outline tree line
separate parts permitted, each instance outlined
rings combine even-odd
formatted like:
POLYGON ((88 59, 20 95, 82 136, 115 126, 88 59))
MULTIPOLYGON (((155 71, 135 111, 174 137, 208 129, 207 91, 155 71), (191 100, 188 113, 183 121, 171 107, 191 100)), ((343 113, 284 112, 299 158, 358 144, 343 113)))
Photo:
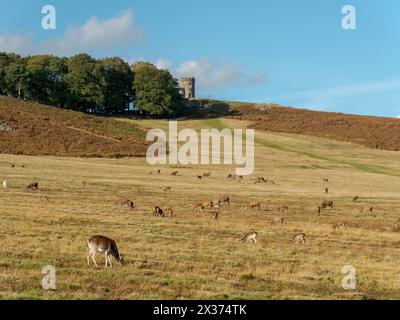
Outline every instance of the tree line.
POLYGON ((23 57, 14 53, 0 53, 0 94, 22 99, 31 100, 50 105, 83 112, 102 114, 110 114, 123 113, 133 109, 141 115, 154 116, 165 116, 177 114, 183 105, 183 101, 178 82, 167 70, 161 70, 147 62, 140 62, 130 65, 118 57, 96 59, 86 54, 80 54, 70 57, 60 57, 49 55, 39 55, 23 57))

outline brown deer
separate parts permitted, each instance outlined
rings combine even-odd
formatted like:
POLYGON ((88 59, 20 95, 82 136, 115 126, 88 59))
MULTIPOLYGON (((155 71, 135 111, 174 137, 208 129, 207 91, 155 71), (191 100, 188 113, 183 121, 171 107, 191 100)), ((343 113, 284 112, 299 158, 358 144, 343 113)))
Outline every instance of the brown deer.
POLYGON ((139 187, 135 186, 133 188, 133 193, 134 191, 137 195, 141 196, 139 195, 142 195, 142 193, 139 187))
POLYGON ((166 187, 165 189, 164 187, 164 192, 167 192, 172 190, 172 188, 170 187, 166 187))
POLYGON ((200 180, 204 179, 203 178, 201 175, 197 175, 197 179, 200 180))
POLYGON ((270 224, 273 226, 282 225, 284 225, 284 222, 285 218, 283 217, 273 217, 271 220, 270 224))
POLYGON ((174 212, 172 208, 167 208, 169 209, 165 209, 164 212, 164 217, 168 217, 173 218, 174 214, 174 212))
POLYGON ((26 186, 27 191, 28 190, 38 190, 39 188, 39 184, 37 182, 34 182, 29 184, 26 186))
POLYGON ((321 206, 320 206, 322 210, 327 209, 333 209, 333 205, 334 205, 333 201, 328 201, 326 200, 322 202, 321 206))
POLYGON ((165 217, 165 214, 163 210, 159 207, 155 207, 153 213, 154 216, 157 217, 165 217))
POLYGON ((97 268, 98 266, 95 257, 97 253, 104 253, 105 257, 105 266, 107 269, 108 265, 112 268, 112 256, 122 265, 124 264, 124 260, 120 255, 116 244, 114 240, 108 238, 103 236, 98 235, 90 238, 87 241, 89 252, 87 256, 87 262, 90 267, 90 257, 94 263, 97 268))
POLYGON ((253 232, 249 234, 248 234, 241 239, 240 240, 241 242, 252 243, 256 244, 257 242, 258 233, 257 232, 253 232))
POLYGON ((287 206, 283 206, 279 208, 278 207, 278 211, 282 214, 287 214, 289 211, 289 207, 287 206))
POLYGON ((218 220, 219 218, 219 212, 213 212, 213 220, 218 220))
POLYGON ((84 180, 81 185, 83 188, 87 186, 87 184, 84 180))
POLYGON ((171 176, 178 176, 179 175, 179 171, 175 171, 171 173, 171 176))
POLYGON ((359 200, 359 196, 357 194, 356 198, 355 196, 352 201, 355 202, 357 202, 359 200))
POLYGON ((361 209, 360 213, 363 214, 369 214, 374 215, 374 207, 368 207, 370 208, 365 208, 361 209))
POLYGON ((343 228, 346 232, 348 224, 347 221, 338 221, 336 222, 332 225, 332 227, 334 231, 339 230, 341 229, 339 228, 343 228))
POLYGON ((261 210, 261 203, 259 202, 253 202, 249 204, 245 207, 246 210, 251 209, 257 209, 261 210))
POLYGON ((306 242, 306 234, 304 233, 301 233, 294 235, 290 241, 289 239, 289 243, 292 244, 305 244, 306 242))
POLYGON ((219 201, 223 202, 221 203, 223 204, 230 205, 230 198, 229 196, 225 196, 221 198, 223 199, 219 201))
POLYGON ((203 173, 203 177, 211 177, 212 172, 211 174, 211 172, 206 172, 208 173, 203 173))

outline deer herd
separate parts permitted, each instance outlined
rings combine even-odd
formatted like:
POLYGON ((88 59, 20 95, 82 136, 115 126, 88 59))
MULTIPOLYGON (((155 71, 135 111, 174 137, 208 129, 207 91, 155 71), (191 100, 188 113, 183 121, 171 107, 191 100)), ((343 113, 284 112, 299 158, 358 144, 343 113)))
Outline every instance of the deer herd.
MULTIPOLYGON (((105 267, 112 267, 112 257, 123 266, 124 260, 119 253, 116 242, 113 240, 104 236, 96 235, 87 240, 87 246, 88 250, 87 261, 89 267, 91 260, 97 268, 98 265, 95 258, 97 253, 104 254, 105 260, 105 267)), ((206 212, 212 215, 212 220, 215 221, 221 218, 220 209, 231 206, 231 196, 225 195, 210 201, 205 201, 195 207, 193 211, 199 213, 206 212)), ((274 210, 280 215, 270 217, 268 222, 270 226, 274 227, 285 226, 289 211, 289 206, 284 205, 274 210)), ((155 218, 175 218, 173 207, 163 209, 159 206, 155 206, 152 213, 155 218)), ((321 216, 323 212, 332 212, 334 208, 334 202, 329 200, 324 200, 317 207, 317 216, 321 216)), ((293 235, 288 242, 291 244, 307 244, 306 233, 301 232, 293 235)), ((258 232, 252 231, 239 240, 248 244, 257 244, 258 232)), ((244 204, 244 210, 260 211, 264 208, 260 201, 253 201, 244 204)), ((341 230, 346 231, 350 224, 345 220, 340 220, 333 223, 332 228, 334 232, 341 230)), ((131 209, 135 209, 135 204, 133 200, 127 198, 123 198, 116 202, 115 205, 126 206, 131 209)), ((275 185, 275 181, 267 179, 263 177, 256 177, 251 180, 256 184, 270 184, 275 185)), ((360 215, 374 215, 374 207, 364 207, 360 209, 360 215)), ((25 186, 28 191, 39 191, 39 182, 32 182, 25 186)), ((207 172, 196 176, 198 180, 203 180, 212 176, 212 172, 207 172)), ((244 181, 244 177, 230 174, 225 178, 232 180, 244 181)), ((400 218, 394 225, 393 231, 400 232, 400 218)), ((176 177, 180 177, 179 171, 173 171, 169 176, 176 177)), ((142 195, 141 191, 138 186, 132 189, 138 195, 142 195)), ((8 185, 6 179, 3 182, 3 189, 7 189, 8 185)), ((356 203, 360 200, 358 195, 351 200, 356 203)), ((171 191, 171 187, 168 186, 164 188, 164 192, 171 191)), ((87 184, 84 180, 81 185, 83 189, 87 187, 87 184)), ((44 203, 48 204, 49 200, 46 195, 44 203)), ((328 187, 325 187, 325 195, 329 192, 328 187)), ((324 183, 328 183, 329 179, 323 178, 324 183)), ((162 171, 158 170, 154 173, 160 175, 162 171)), ((154 174, 153 171, 148 174, 154 174)))

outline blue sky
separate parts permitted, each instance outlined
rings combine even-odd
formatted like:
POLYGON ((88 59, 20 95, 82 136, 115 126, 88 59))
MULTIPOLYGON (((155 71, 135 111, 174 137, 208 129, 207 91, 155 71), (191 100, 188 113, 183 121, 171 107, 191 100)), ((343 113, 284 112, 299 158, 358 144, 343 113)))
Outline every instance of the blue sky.
POLYGON ((0 51, 14 51, 23 54, 51 53, 61 55, 72 55, 82 51, 97 57, 120 56, 129 62, 146 60, 168 69, 177 77, 192 75, 198 79, 197 96, 240 101, 275 103, 291 106, 330 111, 396 117, 400 115, 400 0, 303 0, 217 0, 188 1, 184 0, 139 0, 135 1, 119 0, 108 1, 14 0, 1 0, 0 5, 0 51), (41 26, 41 6, 54 5, 57 11, 57 29, 44 31, 41 26), (356 8, 357 30, 344 30, 341 25, 343 5, 351 4, 356 8))

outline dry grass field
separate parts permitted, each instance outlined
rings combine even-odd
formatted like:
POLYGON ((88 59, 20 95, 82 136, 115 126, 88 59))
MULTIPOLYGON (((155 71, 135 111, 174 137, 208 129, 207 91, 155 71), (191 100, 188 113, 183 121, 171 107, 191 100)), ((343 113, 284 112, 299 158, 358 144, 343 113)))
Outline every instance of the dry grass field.
MULTIPOLYGON (((0 155, 0 180, 8 180, 8 188, 0 191, 0 299, 331 299, 399 299, 400 234, 391 230, 400 215, 400 153, 368 149, 361 146, 314 137, 261 131, 256 133, 256 162, 254 175, 241 181, 225 179, 227 175, 234 172, 234 166, 150 167, 143 158, 125 159, 93 159, 0 155), (86 263, 86 240, 97 233, 115 239, 127 265, 104 269, 104 256, 96 256, 100 267, 88 267, 86 263), (194 212, 196 205, 226 195, 231 196, 231 205, 220 208, 220 220, 214 221, 210 212, 194 212), (46 265, 55 265, 57 274, 57 289, 52 291, 42 290, 42 267, 46 265), (344 265, 353 265, 357 271, 357 289, 352 291, 342 290, 341 283, 344 276, 341 272, 344 265), (151 214, 154 206, 175 209, 174 218, 156 218, 151 214), (276 210, 284 205, 289 207, 283 226, 271 226, 270 219, 283 215, 276 210), (253 229, 259 233, 258 244, 245 244, 238 240, 253 229), (299 232, 306 233, 308 242, 304 245, 289 244, 290 237, 299 232), (334 200, 334 209, 317 215, 316 208, 324 200, 334 200), (250 178, 260 176, 274 180, 275 184, 255 184, 250 178), (348 229, 333 230, 332 225, 341 219, 348 222, 348 229), (39 191, 28 191, 24 186, 33 181, 39 182, 39 191), (260 201, 261 209, 245 210, 246 203, 260 201), (117 203, 123 198, 134 200, 135 209, 117 203), (374 215, 360 215, 360 208, 375 207, 374 215), (212 171, 212 176, 199 181, 196 175, 212 171), (169 175, 179 169, 179 177, 169 175), (161 169, 161 174, 147 174, 161 169), (140 188, 141 194, 134 192, 135 187, 140 188), (351 201, 358 194, 359 202, 351 201)), ((179 122, 180 128, 228 127, 233 128, 244 126, 244 122, 228 119, 179 122)), ((143 127, 167 127, 167 121, 137 121, 143 127)))

